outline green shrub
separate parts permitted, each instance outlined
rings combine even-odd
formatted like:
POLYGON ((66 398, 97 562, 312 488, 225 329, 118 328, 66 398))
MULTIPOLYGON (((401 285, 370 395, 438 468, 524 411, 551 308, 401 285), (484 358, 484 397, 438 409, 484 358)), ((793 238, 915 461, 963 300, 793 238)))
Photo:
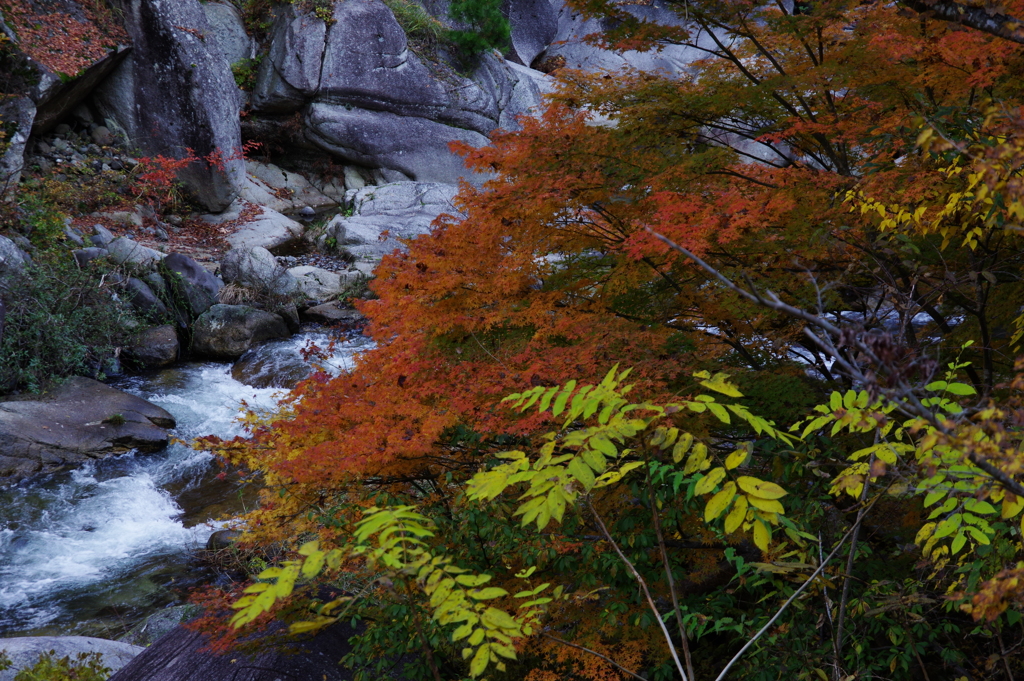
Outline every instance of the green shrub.
POLYGON ((447 36, 447 32, 443 24, 417 3, 410 0, 384 0, 409 39, 413 41, 423 41, 432 47, 444 41, 447 36))
POLYGON ((43 253, 23 276, 9 276, 0 282, 0 291, 7 308, 0 348, 0 392, 18 389, 38 390, 52 379, 76 375, 95 375, 116 349, 129 341, 139 322, 128 304, 114 298, 114 287, 97 262, 80 271, 68 253, 43 253))
POLYGON ((505 50, 510 43, 511 28, 510 23, 501 11, 501 0, 453 0, 449 10, 450 18, 468 25, 470 30, 453 30, 449 32, 448 39, 464 52, 473 55, 491 49, 505 50))
POLYGON ((111 673, 111 669, 103 665, 102 655, 97 652, 90 653, 80 652, 73 660, 69 655, 57 659, 55 650, 51 650, 42 654, 34 666, 20 670, 14 677, 14 681, 105 681, 111 673))

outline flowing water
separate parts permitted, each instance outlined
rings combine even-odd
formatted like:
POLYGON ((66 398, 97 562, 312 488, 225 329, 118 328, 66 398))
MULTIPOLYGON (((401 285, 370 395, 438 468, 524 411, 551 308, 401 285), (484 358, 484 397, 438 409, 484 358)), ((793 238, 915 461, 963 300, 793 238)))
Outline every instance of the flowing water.
MULTIPOLYGON (((211 533, 228 522, 222 518, 242 512, 246 499, 239 486, 217 478, 212 456, 177 443, 154 455, 127 454, 89 463, 74 470, 43 476, 0 492, 0 636, 55 634, 112 635, 124 630, 155 609, 180 601, 184 587, 201 580, 189 555, 204 544, 211 533)), ((274 387, 254 388, 233 378, 230 363, 186 363, 148 376, 125 379, 116 386, 141 396, 171 412, 178 422, 173 435, 182 440, 210 434, 226 437, 243 434, 237 420, 243 400, 251 408, 272 410, 284 391, 274 387)), ((260 348, 262 380, 245 379, 262 386, 275 365, 295 364, 299 350, 309 339, 326 346, 326 334, 298 336, 260 348)), ((368 340, 359 337, 339 343, 326 368, 334 372, 344 370, 355 353, 366 347, 368 340)))

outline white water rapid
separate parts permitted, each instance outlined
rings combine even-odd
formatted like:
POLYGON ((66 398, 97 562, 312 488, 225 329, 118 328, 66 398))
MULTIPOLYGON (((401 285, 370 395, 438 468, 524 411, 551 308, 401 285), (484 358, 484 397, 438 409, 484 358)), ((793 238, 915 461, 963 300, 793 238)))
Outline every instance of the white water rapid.
MULTIPOLYGON (((117 630, 156 608, 178 600, 171 587, 187 576, 189 551, 204 545, 208 536, 224 522, 214 519, 221 511, 239 511, 240 504, 217 498, 210 455, 193 450, 182 444, 173 444, 163 452, 144 456, 130 453, 87 464, 75 470, 48 475, 0 491, 0 636, 19 634, 86 634, 117 630)), ((227 438, 243 433, 237 421, 242 400, 252 409, 273 409, 283 391, 277 388, 253 388, 232 377, 230 363, 187 363, 148 376, 125 379, 116 385, 170 411, 178 421, 173 436, 182 440, 212 434, 227 438)), ((264 354, 292 356, 311 339, 325 346, 326 335, 299 336, 259 350, 264 354)), ((354 353, 366 347, 367 340, 360 337, 339 343, 330 361, 335 372, 345 368, 354 353)))

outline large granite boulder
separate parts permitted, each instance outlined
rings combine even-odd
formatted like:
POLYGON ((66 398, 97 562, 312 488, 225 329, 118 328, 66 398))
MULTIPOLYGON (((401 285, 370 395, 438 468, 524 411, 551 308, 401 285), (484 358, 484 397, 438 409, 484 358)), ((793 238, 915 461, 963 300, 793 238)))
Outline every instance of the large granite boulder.
MULTIPOLYGON (((132 307, 144 317, 154 322, 168 319, 170 315, 168 308, 160 298, 147 283, 132 276, 125 285, 125 295, 132 307)), ((82 251, 75 251, 75 258, 83 251, 97 251, 103 249, 82 249, 82 251)))
POLYGON ((178 359, 180 352, 180 346, 175 327, 171 325, 162 325, 144 330, 136 338, 131 346, 125 349, 123 356, 127 361, 145 368, 159 368, 172 364, 178 359))
POLYGON ((558 15, 550 0, 506 0, 505 8, 511 27, 511 45, 513 54, 522 65, 529 66, 533 61, 555 38, 558 27, 558 15))
POLYGON ((357 633, 348 624, 342 623, 326 628, 310 639, 286 642, 260 642, 258 653, 248 654, 234 651, 220 656, 208 651, 208 642, 202 633, 179 627, 157 640, 111 677, 108 681, 182 681, 186 680, 281 681, 288 679, 326 681, 347 681, 353 678, 353 672, 338 663, 351 649, 349 639, 357 633))
POLYGON ((244 248, 261 247, 278 254, 282 254, 294 248, 301 243, 304 232, 303 225, 277 211, 264 206, 251 215, 244 211, 244 206, 238 201, 230 211, 218 216, 204 216, 204 220, 216 223, 231 220, 240 220, 225 239, 231 248, 244 248))
POLYGON ((32 667, 39 659, 42 654, 52 651, 57 659, 67 656, 73 659, 80 653, 99 653, 102 657, 102 664, 114 671, 118 671, 146 648, 117 641, 81 636, 32 636, 0 639, 0 651, 5 652, 14 665, 6 671, 0 671, 0 681, 12 681, 21 669, 32 667))
MULTIPOLYGON (((604 24, 601 18, 586 18, 562 0, 550 0, 557 16, 557 29, 548 48, 534 58, 535 63, 558 60, 564 67, 592 72, 606 71, 613 72, 626 68, 633 68, 651 72, 662 71, 673 76, 689 72, 695 60, 704 58, 708 55, 699 49, 683 45, 665 45, 662 50, 645 52, 631 51, 615 51, 601 48, 586 41, 586 36, 603 32, 604 24)), ((681 25, 684 19, 660 0, 652 2, 623 4, 621 8, 641 20, 666 25, 681 25)), ((714 43, 710 37, 703 37, 709 49, 714 48, 714 43)))
POLYGON ((145 400, 84 377, 73 377, 50 392, 41 396, 8 398, 0 403, 0 478, 16 479, 48 469, 134 449, 145 452, 157 451, 168 445, 167 429, 176 426, 172 414, 145 400))
POLYGON ((275 256, 263 247, 252 247, 230 249, 221 260, 221 273, 226 282, 278 296, 287 296, 297 290, 297 281, 277 260, 275 256))
POLYGON ((469 174, 460 158, 449 151, 448 144, 456 140, 475 146, 487 144, 487 135, 499 125, 514 124, 515 116, 528 110, 539 102, 539 89, 493 53, 484 53, 475 72, 469 78, 442 60, 429 62, 409 49, 407 37, 390 9, 380 0, 347 0, 334 3, 333 20, 329 25, 295 5, 282 7, 272 30, 268 57, 262 63, 253 97, 254 108, 261 113, 282 114, 305 108, 305 140, 349 162, 402 174, 398 177, 420 181, 452 182, 469 174))
MULTIPOLYGON (((271 208, 279 212, 293 212, 311 208, 315 210, 337 205, 339 197, 333 198, 327 196, 302 175, 285 170, 273 164, 246 160, 247 179, 240 194, 242 198, 253 203, 271 208)), ((340 199, 344 199, 344 191, 342 187, 340 199)), ((329 186, 325 183, 321 182, 321 186, 329 186)))
POLYGON ((198 355, 218 359, 236 359, 245 353, 250 347, 265 340, 288 337, 290 333, 285 322, 279 315, 252 308, 247 306, 218 304, 213 306, 196 320, 193 329, 192 351, 198 355))
POLYGON ((160 264, 160 273, 168 285, 170 295, 175 307, 179 307, 192 319, 197 318, 217 302, 220 291, 225 284, 196 261, 180 253, 171 253, 160 264))
POLYGON ((291 268, 287 271, 297 281, 297 289, 306 300, 317 301, 327 301, 335 298, 345 291, 348 286, 363 277, 360 272, 347 272, 339 273, 312 266, 300 266, 291 268))
POLYGON ((457 192, 457 186, 448 184, 403 182, 377 186, 368 186, 358 191, 353 200, 355 213, 351 216, 337 216, 328 223, 320 240, 321 245, 334 244, 359 258, 366 260, 379 260, 382 255, 402 247, 399 238, 409 238, 428 233, 432 222, 441 213, 456 213, 452 200, 457 192), (390 236, 382 241, 380 237, 385 230, 390 236))
POLYGON ((164 253, 142 245, 124 236, 113 240, 107 246, 108 256, 116 265, 128 265, 139 269, 146 270, 155 267, 158 262, 165 257, 164 253))
POLYGON ((247 34, 244 21, 238 9, 229 3, 219 2, 207 2, 202 4, 202 8, 206 15, 210 28, 208 38, 221 53, 230 65, 253 57, 255 45, 251 37, 247 34))
POLYGON ((131 74, 133 109, 128 116, 132 121, 122 127, 134 130, 133 142, 148 154, 183 158, 190 151, 202 159, 218 153, 221 160, 217 163, 195 162, 180 172, 179 177, 202 204, 214 212, 224 211, 238 194, 244 180, 245 171, 242 159, 239 118, 240 95, 226 58, 215 44, 211 28, 199 0, 130 0, 126 5, 125 22, 133 47, 131 74))
POLYGON ((0 281, 13 276, 16 276, 24 272, 25 267, 31 263, 31 258, 10 239, 0 236, 0 281))
POLYGON ((36 106, 29 97, 5 97, 0 95, 0 121, 11 129, 6 131, 5 139, 0 140, 0 187, 0 198, 13 191, 17 187, 24 164, 25 146, 31 132, 36 113, 36 106))

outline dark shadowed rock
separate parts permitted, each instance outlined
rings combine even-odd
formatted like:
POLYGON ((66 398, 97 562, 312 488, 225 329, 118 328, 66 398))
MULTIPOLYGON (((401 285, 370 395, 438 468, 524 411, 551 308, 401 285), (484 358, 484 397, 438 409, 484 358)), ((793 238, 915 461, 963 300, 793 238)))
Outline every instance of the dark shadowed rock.
POLYGON ((170 295, 176 307, 180 306, 194 319, 205 312, 216 303, 219 293, 223 286, 223 282, 196 261, 179 253, 174 253, 167 256, 160 264, 160 272, 163 278, 168 284, 170 295))
POLYGON ((340 659, 352 649, 348 641, 356 632, 346 624, 339 624, 328 628, 308 640, 292 642, 287 648, 281 644, 260 644, 260 653, 252 655, 233 651, 219 656, 203 650, 209 644, 203 634, 178 627, 159 639, 111 677, 110 681, 347 681, 352 678, 352 672, 339 664, 340 659))
POLYGON ((327 303, 309 308, 301 313, 304 320, 326 325, 336 325, 355 326, 363 322, 365 316, 357 310, 343 308, 338 301, 327 303))
POLYGON ((220 359, 234 359, 240 357, 254 344, 270 339, 290 336, 286 322, 278 315, 245 306, 217 304, 213 306, 196 320, 193 330, 192 350, 195 354, 220 359))
MULTIPOLYGON (((126 297, 133 308, 145 317, 153 321, 165 320, 170 316, 167 308, 150 286, 140 279, 132 277, 128 281, 125 288, 126 297)), ((76 259, 82 251, 75 251, 76 259)), ((102 250, 100 249, 82 249, 86 250, 102 250)))
POLYGON ((170 413, 145 400, 84 377, 73 377, 49 393, 29 399, 13 398, 0 402, 0 478, 19 478, 50 468, 84 461, 131 449, 147 452, 163 449, 169 441, 166 429, 175 427, 174 417, 170 413))
POLYGON ((145 648, 117 641, 81 636, 35 636, 0 639, 0 651, 4 651, 15 665, 7 671, 0 671, 0 681, 11 681, 21 668, 32 667, 42 654, 53 650, 57 659, 68 656, 73 659, 80 653, 101 653, 103 665, 116 671, 121 668, 141 652, 145 648))
POLYGON ((87 247, 89 248, 75 249, 72 253, 79 267, 84 267, 90 262, 97 259, 105 257, 110 253, 107 249, 98 247, 87 247))
POLYGON ((224 529, 213 532, 210 536, 206 545, 206 549, 210 551, 216 551, 231 547, 235 541, 242 533, 237 530, 224 529))
POLYGON ((310 364, 304 360, 295 346, 284 347, 282 343, 270 342, 255 348, 252 348, 233 364, 231 372, 234 379, 242 383, 257 388, 266 388, 271 387, 292 389, 301 381, 309 377, 311 370, 310 364))
POLYGON ((133 43, 132 68, 134 119, 135 143, 148 155, 161 154, 177 158, 185 157, 189 148, 202 159, 218 151, 224 159, 220 166, 195 162, 178 174, 198 200, 211 211, 218 212, 227 208, 242 186, 245 171, 240 152, 239 93, 226 58, 207 36, 213 34, 199 0, 129 0, 125 23, 133 43))
POLYGON ((131 347, 125 350, 124 356, 127 361, 149 368, 157 368, 169 365, 176 361, 181 350, 175 327, 168 324, 147 329, 140 333, 131 347))

